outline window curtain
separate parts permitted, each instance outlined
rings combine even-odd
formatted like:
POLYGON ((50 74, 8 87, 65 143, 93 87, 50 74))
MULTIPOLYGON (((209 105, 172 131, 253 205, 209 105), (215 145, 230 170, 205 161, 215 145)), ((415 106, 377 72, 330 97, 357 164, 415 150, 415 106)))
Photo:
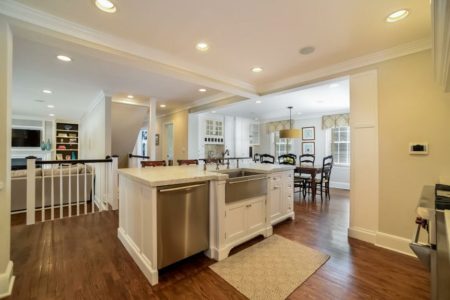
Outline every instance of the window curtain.
POLYGON ((279 121, 267 123, 265 124, 266 130, 266 131, 268 134, 279 131, 284 129, 288 129, 290 128, 290 124, 289 120, 281 120, 283 121, 279 121))
POLYGON ((323 130, 331 128, 342 127, 350 126, 349 125, 349 114, 347 113, 345 114, 326 115, 322 117, 322 128, 323 130))

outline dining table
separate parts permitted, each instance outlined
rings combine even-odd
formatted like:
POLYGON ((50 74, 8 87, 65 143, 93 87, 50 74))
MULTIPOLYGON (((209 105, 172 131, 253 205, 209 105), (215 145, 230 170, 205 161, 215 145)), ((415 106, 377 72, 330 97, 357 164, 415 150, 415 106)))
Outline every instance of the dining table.
POLYGON ((300 176, 303 174, 310 175, 312 180, 311 179, 311 183, 312 201, 315 201, 316 195, 316 178, 317 174, 321 174, 322 170, 322 166, 302 165, 297 165, 295 170, 294 172, 300 176))

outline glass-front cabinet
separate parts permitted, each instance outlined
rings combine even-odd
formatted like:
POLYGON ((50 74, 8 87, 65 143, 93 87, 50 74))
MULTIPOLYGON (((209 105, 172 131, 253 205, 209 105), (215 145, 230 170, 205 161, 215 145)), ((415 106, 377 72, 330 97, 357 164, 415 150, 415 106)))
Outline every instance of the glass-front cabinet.
POLYGON ((259 145, 260 143, 260 125, 257 123, 250 123, 249 128, 249 142, 250 146, 259 145))
POLYGON ((205 122, 205 131, 204 142, 207 144, 223 144, 224 142, 224 125, 223 121, 219 120, 206 119, 205 122))

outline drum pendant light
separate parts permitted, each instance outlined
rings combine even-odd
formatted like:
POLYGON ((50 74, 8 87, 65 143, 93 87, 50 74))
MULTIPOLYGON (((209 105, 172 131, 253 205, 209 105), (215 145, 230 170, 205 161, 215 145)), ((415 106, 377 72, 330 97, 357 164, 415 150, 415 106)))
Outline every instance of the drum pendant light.
POLYGON ((301 133, 299 129, 293 129, 292 126, 291 114, 292 110, 293 107, 291 106, 288 107, 290 113, 289 122, 289 128, 291 129, 286 129, 280 130, 279 135, 280 138, 299 138, 301 137, 301 133))

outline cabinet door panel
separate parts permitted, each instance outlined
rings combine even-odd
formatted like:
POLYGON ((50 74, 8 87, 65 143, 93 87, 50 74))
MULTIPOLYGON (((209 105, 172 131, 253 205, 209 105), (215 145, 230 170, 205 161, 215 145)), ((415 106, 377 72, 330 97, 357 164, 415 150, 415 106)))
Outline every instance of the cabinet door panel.
POLYGON ((237 238, 245 233, 246 229, 246 205, 240 205, 236 206, 227 207, 226 212, 225 222, 226 224, 226 239, 230 239, 237 238))
POLYGON ((281 188, 279 184, 273 184, 272 189, 271 187, 269 198, 270 196, 269 202, 270 200, 270 209, 271 215, 270 213, 271 219, 273 219, 278 218, 282 213, 283 209, 282 204, 282 192, 281 188))
POLYGON ((247 214, 248 230, 256 230, 264 226, 265 222, 265 199, 259 199, 254 201, 253 201, 247 205, 247 214))

